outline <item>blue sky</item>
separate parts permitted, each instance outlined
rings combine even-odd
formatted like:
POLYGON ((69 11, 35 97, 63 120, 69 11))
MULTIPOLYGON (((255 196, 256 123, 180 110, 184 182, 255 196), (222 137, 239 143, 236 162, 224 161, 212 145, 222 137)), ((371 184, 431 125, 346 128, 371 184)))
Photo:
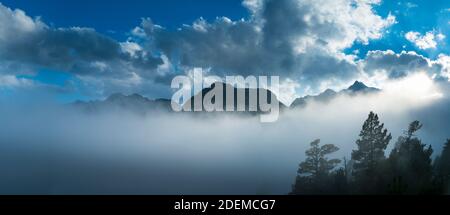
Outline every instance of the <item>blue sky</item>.
MULTIPOLYGON (((208 0, 173 0, 157 1, 129 0, 125 1, 115 0, 110 1, 80 0, 68 0, 64 1, 52 0, 0 0, 4 7, 14 10, 19 9, 25 12, 27 16, 33 19, 37 17, 51 29, 82 27, 92 28, 100 35, 112 39, 118 44, 128 41, 150 50, 157 63, 149 66, 154 70, 156 65, 162 66, 162 58, 158 59, 163 55, 169 58, 172 70, 182 64, 183 68, 202 66, 210 68, 214 71, 229 71, 235 69, 242 61, 232 62, 230 66, 224 66, 210 59, 202 59, 201 55, 189 58, 189 65, 182 60, 178 63, 174 62, 178 58, 172 59, 170 53, 183 53, 182 48, 194 46, 202 47, 214 46, 203 41, 198 42, 185 35, 190 34, 189 29, 176 31, 185 24, 193 28, 195 23, 201 16, 211 29, 216 30, 226 22, 217 21, 216 17, 226 17, 233 21, 245 19, 244 24, 253 25, 258 22, 250 21, 252 14, 259 14, 253 11, 250 5, 244 6, 241 0, 212 1, 208 0), (141 40, 131 33, 134 28, 141 25, 142 18, 151 18, 153 23, 164 27, 165 32, 148 37, 159 37, 156 45, 147 42, 155 38, 141 40), (176 47, 176 52, 172 48, 179 40, 186 41, 189 46, 176 47), (165 37, 171 37, 173 41, 165 41, 165 37), (153 48, 158 44, 162 47, 153 48)), ((365 58, 368 51, 382 50, 380 51, 392 50, 398 54, 404 51, 413 51, 430 60, 435 60, 440 56, 450 54, 449 42, 450 36, 450 2, 443 0, 434 0, 430 1, 420 0, 392 1, 385 0, 378 4, 368 4, 373 12, 367 16, 373 18, 379 16, 386 20, 378 20, 378 25, 382 21, 388 21, 389 16, 395 17, 395 23, 391 23, 382 28, 370 29, 370 26, 357 26, 363 30, 368 30, 380 33, 382 37, 370 36, 367 43, 363 43, 356 38, 352 38, 351 46, 347 46, 340 51, 347 55, 353 54, 357 56, 356 60, 365 58)), ((48 62, 25 62, 27 59, 14 59, 15 63, 34 66, 27 69, 33 72, 22 74, 14 74, 19 79, 28 79, 45 87, 60 88, 55 95, 56 99, 63 102, 67 102, 77 99, 96 98, 105 96, 113 91, 122 91, 117 86, 121 80, 115 74, 114 87, 99 88, 109 85, 104 83, 93 86, 92 81, 87 85, 85 73, 62 66, 58 63, 48 62), (48 66, 53 63, 58 66, 48 66), (101 93, 91 93, 95 91, 101 93)), ((305 86, 302 91, 297 89, 297 95, 308 93, 312 85, 321 86, 325 83, 330 83, 326 79, 337 80, 336 74, 329 74, 323 71, 323 74, 289 76, 287 80, 293 80, 305 86)), ((167 90, 163 90, 163 83, 158 81, 167 77, 151 77, 151 84, 123 90, 127 93, 134 91, 152 97, 166 97, 170 95, 167 90)), ((287 53, 280 53, 270 49, 269 59, 277 58, 276 54, 282 56, 287 53)), ((146 80, 148 74, 130 72, 127 77, 136 75, 146 80)), ((278 37, 291 33, 288 28, 280 30, 278 37)), ((347 83, 355 76, 343 78, 340 83, 347 83)), ((323 70, 322 66, 305 68, 309 70, 323 70)), ((244 57, 254 56, 249 47, 244 57)), ((244 65, 240 67, 253 69, 256 65, 244 65)), ((286 22, 290 22, 293 17, 285 16, 286 22)), ((202 34, 195 34, 191 37, 202 38, 202 34)), ((325 37, 324 42, 336 41, 325 37)), ((178 71, 165 71, 169 74, 181 72, 178 71)), ((228 33, 232 35, 237 32, 232 29, 228 33)), ((352 19, 364 19, 368 17, 362 16, 352 19)), ((106 62, 108 67, 113 67, 111 62, 106 62)), ((98 63, 98 61, 91 61, 87 63, 98 63)), ((231 56, 223 56, 224 60, 231 56)), ((335 60, 335 56, 327 56, 335 60)), ((270 16, 265 13, 260 16, 270 16)), ((264 17, 269 20, 274 17, 264 17)), ((104 78, 95 76, 94 79, 104 78)), ((211 37, 218 36, 211 33, 211 37)), ((333 82, 337 88, 339 84, 333 82)), ((114 67, 113 71, 120 70, 114 67)), ((344 71, 336 73, 348 73, 344 71)), ((318 88, 314 91, 323 90, 318 88)), ((214 47, 207 47, 214 50, 214 47)), ((336 17, 327 17, 331 19, 336 17)))
POLYGON ((239 19, 248 15, 248 11, 243 7, 240 0, 213 1, 209 0, 128 0, 112 0, 108 1, 96 0, 68 0, 64 1, 56 0, 37 0, 33 1, 25 0, 2 0, 1 2, 5 5, 12 8, 19 8, 25 11, 32 16, 41 16, 44 21, 58 27, 76 26, 89 27, 94 28, 98 31, 109 35, 118 39, 123 39, 130 30, 140 24, 141 18, 150 17, 154 22, 166 27, 176 28, 183 24, 189 24, 200 17, 210 20, 214 19, 218 16, 226 16, 232 19, 239 19))
MULTIPOLYGON (((405 39, 404 35, 410 31, 425 32, 434 31, 441 32, 446 35, 450 35, 450 24, 448 23, 450 19, 450 1, 442 0, 418 0, 396 1, 388 1, 384 0, 381 5, 375 8, 380 15, 386 15, 390 13, 396 16, 397 23, 390 28, 388 33, 380 40, 371 41, 369 45, 365 46, 357 45, 350 50, 359 49, 365 54, 369 50, 377 49, 382 50, 390 49, 395 51, 408 50, 413 50, 426 56, 435 57, 439 53, 449 53, 448 45, 446 43, 442 43, 437 50, 429 51, 431 50, 426 51, 419 49, 405 39)), ((449 41, 447 37, 447 42, 449 41)))

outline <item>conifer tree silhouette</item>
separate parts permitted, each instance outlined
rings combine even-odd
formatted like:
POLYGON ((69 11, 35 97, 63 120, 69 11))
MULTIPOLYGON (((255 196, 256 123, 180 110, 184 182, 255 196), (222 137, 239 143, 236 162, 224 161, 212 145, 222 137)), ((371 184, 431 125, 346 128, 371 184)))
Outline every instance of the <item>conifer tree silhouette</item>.
POLYGON ((368 118, 364 123, 358 139, 356 142, 358 148, 352 152, 351 156, 353 161, 354 161, 353 168, 354 179, 356 180, 356 192, 373 193, 383 192, 383 190, 378 188, 385 186, 382 178, 381 177, 380 171, 384 171, 385 159, 385 150, 392 138, 391 134, 384 128, 384 124, 380 123, 378 115, 370 111, 368 118))
POLYGON ((415 121, 410 124, 408 129, 405 133, 405 136, 400 136, 397 141, 395 146, 391 152, 389 158, 389 164, 393 177, 401 181, 406 187, 403 191, 406 194, 416 194, 427 193, 431 190, 432 172, 432 161, 431 156, 433 152, 432 147, 422 143, 422 142, 419 138, 415 137, 415 133, 423 126, 419 121, 415 121))
POLYGON ((305 161, 300 163, 298 171, 298 175, 296 179, 296 183, 294 184, 292 194, 318 194, 322 192, 329 192, 329 188, 325 185, 330 185, 329 181, 331 180, 331 172, 341 161, 338 159, 330 159, 326 156, 339 150, 339 148, 332 144, 328 144, 320 146, 320 138, 310 143, 310 148, 305 151, 306 157, 305 161))
POLYGON ((355 162, 354 167, 354 172, 357 174, 365 172, 371 173, 375 170, 377 163, 385 159, 385 155, 384 152, 389 143, 392 138, 391 133, 387 134, 387 129, 384 129, 384 124, 380 124, 380 122, 377 114, 370 112, 368 119, 364 123, 362 129, 360 133, 360 137, 356 142, 358 149, 352 152, 352 158, 355 162))

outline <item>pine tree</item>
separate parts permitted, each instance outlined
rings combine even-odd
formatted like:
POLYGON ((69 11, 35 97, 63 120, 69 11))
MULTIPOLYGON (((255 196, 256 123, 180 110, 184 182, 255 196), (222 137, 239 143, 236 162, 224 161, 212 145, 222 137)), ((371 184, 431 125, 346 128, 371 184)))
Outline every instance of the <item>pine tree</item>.
POLYGON ((340 163, 340 159, 330 159, 326 156, 339 150, 339 148, 332 144, 327 144, 320 147, 320 140, 318 139, 310 143, 310 148, 305 151, 306 157, 304 162, 300 163, 297 176, 295 186, 294 184, 292 194, 317 194, 325 192, 330 192, 329 182, 333 179, 331 176, 331 171, 340 163))
POLYGON ((332 144, 327 144, 319 147, 320 140, 318 139, 310 143, 311 148, 305 151, 307 157, 305 161, 301 163, 298 172, 300 174, 308 174, 315 178, 323 176, 328 175, 331 170, 335 168, 338 163, 340 163, 340 159, 333 159, 329 160, 326 156, 339 150, 340 149, 332 144))
POLYGON ((384 124, 380 124, 380 122, 377 114, 370 112, 368 119, 364 123, 362 129, 360 133, 360 137, 356 142, 358 149, 353 151, 351 156, 354 161, 354 173, 357 175, 361 173, 373 174, 377 166, 377 164, 386 159, 384 152, 389 143, 392 138, 391 133, 387 134, 387 129, 384 129, 384 124))
POLYGON ((410 194, 428 193, 432 188, 432 161, 431 156, 433 152, 431 146, 426 147, 421 140, 414 136, 415 134, 422 126, 419 121, 414 121, 409 126, 409 128, 405 135, 398 138, 396 145, 392 151, 389 158, 389 162, 394 179, 402 180, 406 187, 404 192, 410 194))
POLYGON ((352 179, 352 192, 363 194, 379 194, 386 193, 387 189, 388 179, 384 174, 387 169, 386 165, 385 150, 392 137, 390 133, 388 134, 387 129, 384 129, 384 124, 381 124, 377 115, 370 111, 368 118, 364 123, 360 133, 360 137, 356 142, 358 148, 352 152, 351 156, 352 158, 352 172, 354 177, 352 179))

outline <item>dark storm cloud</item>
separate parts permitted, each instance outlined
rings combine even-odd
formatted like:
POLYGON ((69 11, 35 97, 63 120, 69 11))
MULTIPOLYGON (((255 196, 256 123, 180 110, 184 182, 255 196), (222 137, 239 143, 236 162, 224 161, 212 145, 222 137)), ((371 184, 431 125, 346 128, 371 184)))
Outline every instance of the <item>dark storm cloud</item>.
POLYGON ((158 57, 154 57, 149 53, 140 52, 137 50, 133 53, 127 52, 122 45, 122 44, 89 28, 72 27, 70 28, 53 28, 48 26, 39 19, 33 19, 29 17, 22 10, 12 10, 0 4, 0 63, 6 65, 10 65, 18 64, 67 71, 78 75, 91 76, 102 76, 122 78, 129 76, 129 72, 142 72, 139 70, 155 70, 158 65, 162 64, 162 60, 158 57))
POLYGON ((374 13, 371 8, 374 2, 359 2, 355 4, 348 0, 330 1, 264 0, 247 1, 243 4, 251 11, 248 19, 233 21, 225 17, 218 18, 211 22, 203 19, 199 19, 191 25, 186 25, 176 30, 166 29, 153 24, 150 20, 145 20, 141 26, 142 31, 146 33, 152 44, 173 62, 179 62, 181 66, 189 68, 195 67, 210 68, 212 73, 219 75, 278 75, 298 81, 305 85, 315 85, 330 78, 337 80, 348 80, 356 77, 359 71, 351 56, 343 55, 342 50, 349 47, 356 42, 366 43, 371 39, 380 39, 383 29, 395 23, 395 18, 391 16, 383 18, 374 13), (366 19, 355 19, 362 14, 366 15, 366 19))
POLYGON ((410 73, 419 72, 425 71, 432 75, 439 73, 443 69, 443 65, 438 62, 434 62, 427 58, 414 52, 402 52, 399 54, 395 53, 392 51, 369 51, 364 61, 364 70, 370 73, 379 72, 385 72, 389 77, 394 79, 404 77, 410 73))
POLYGON ((192 26, 185 26, 182 30, 173 32, 159 29, 154 32, 156 46, 173 59, 179 58, 181 64, 190 67, 205 67, 203 68, 214 67, 218 72, 227 73, 235 73, 250 74, 256 70, 263 70, 267 62, 263 61, 267 53, 263 51, 263 47, 259 46, 261 38, 254 26, 244 21, 233 22, 225 18, 220 18, 211 24, 205 23, 204 20, 200 20, 192 26))
POLYGON ((29 34, 23 35, 23 38, 18 40, 10 38, 2 44, 2 53, 1 57, 6 60, 30 62, 41 65, 56 66, 60 66, 65 67, 77 61, 106 61, 120 58, 120 46, 113 40, 98 34, 92 29, 75 28, 67 29, 49 29, 45 28, 29 34))

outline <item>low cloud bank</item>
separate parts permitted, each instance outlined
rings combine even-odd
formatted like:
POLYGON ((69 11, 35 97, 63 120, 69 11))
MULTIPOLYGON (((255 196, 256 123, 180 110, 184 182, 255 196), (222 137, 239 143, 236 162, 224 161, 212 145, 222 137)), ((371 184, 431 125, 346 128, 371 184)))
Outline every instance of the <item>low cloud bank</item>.
POLYGON ((209 118, 192 116, 188 114, 152 114, 141 116, 125 112, 115 112, 96 114, 85 114, 66 107, 42 106, 38 107, 2 105, 0 111, 0 193, 5 194, 285 194, 290 191, 299 162, 304 159, 304 151, 312 140, 321 138, 323 143, 333 143, 342 149, 333 155, 338 158, 349 157, 364 121, 371 110, 377 112, 385 126, 393 135, 392 147, 396 139, 407 127, 408 123, 416 119, 423 122, 424 127, 418 134, 426 144, 431 144, 436 151, 440 151, 446 138, 450 138, 448 83, 438 84, 429 79, 419 76, 385 86, 385 90, 379 94, 354 96, 341 96, 326 104, 312 103, 302 109, 291 110, 281 115, 277 123, 261 124, 258 117, 218 116, 209 118))

